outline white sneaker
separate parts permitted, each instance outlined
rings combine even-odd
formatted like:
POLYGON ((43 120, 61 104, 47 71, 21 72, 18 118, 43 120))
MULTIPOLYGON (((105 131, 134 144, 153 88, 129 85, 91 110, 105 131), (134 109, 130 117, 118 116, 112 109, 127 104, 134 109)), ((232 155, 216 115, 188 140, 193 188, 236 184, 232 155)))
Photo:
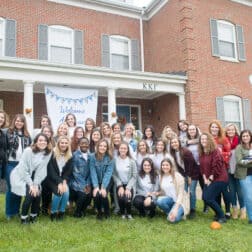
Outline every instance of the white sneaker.
POLYGON ((126 215, 122 215, 121 217, 122 219, 126 219, 126 215))
POLYGON ((128 214, 127 217, 128 220, 133 220, 133 218, 131 214, 128 214))

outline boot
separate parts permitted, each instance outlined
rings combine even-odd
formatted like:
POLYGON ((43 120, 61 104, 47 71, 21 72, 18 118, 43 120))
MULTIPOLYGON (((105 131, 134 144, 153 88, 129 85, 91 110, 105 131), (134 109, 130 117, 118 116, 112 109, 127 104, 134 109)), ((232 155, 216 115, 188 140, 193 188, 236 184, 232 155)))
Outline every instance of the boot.
POLYGON ((64 212, 59 212, 57 218, 58 221, 62 221, 64 218, 64 212))
POLYGON ((55 221, 57 216, 57 213, 51 213, 50 217, 51 221, 55 221))
POLYGON ((238 211, 237 207, 233 207, 232 218, 234 219, 238 219, 238 211))
POLYGON ((240 220, 245 220, 246 218, 246 209, 244 208, 243 207, 240 211, 240 220))
POLYGON ((37 219, 37 216, 30 216, 30 219, 29 219, 31 223, 35 223, 37 219))

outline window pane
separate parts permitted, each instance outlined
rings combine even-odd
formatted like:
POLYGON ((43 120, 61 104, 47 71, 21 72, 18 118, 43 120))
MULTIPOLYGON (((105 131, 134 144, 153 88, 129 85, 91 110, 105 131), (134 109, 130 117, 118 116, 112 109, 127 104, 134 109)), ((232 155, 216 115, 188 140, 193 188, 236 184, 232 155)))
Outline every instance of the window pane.
POLYGON ((129 58, 128 56, 116 55, 112 55, 111 58, 111 68, 119 70, 129 70, 129 58))
POLYGON ((51 60, 52 62, 67 63, 72 63, 72 58, 71 49, 69 48, 64 48, 51 46, 51 60))
POLYGON ((3 56, 3 42, 0 38, 0 56, 3 56))
POLYGON ((238 101, 224 100, 224 107, 225 121, 234 122, 240 122, 240 114, 239 103, 238 101))
POLYGON ((234 30, 232 25, 222 24, 224 23, 218 23, 218 38, 221 40, 225 41, 234 42, 234 33, 233 35, 234 30))
POLYGON ((235 53, 234 44, 229 42, 219 41, 219 51, 221 56, 230 57, 235 58, 235 53))
POLYGON ((67 47, 72 48, 72 31, 70 30, 66 30, 60 29, 50 28, 50 43, 55 46, 62 47, 67 47))
POLYGON ((111 53, 114 54, 124 55, 128 56, 129 52, 128 47, 128 41, 124 40, 116 39, 111 39, 111 53))

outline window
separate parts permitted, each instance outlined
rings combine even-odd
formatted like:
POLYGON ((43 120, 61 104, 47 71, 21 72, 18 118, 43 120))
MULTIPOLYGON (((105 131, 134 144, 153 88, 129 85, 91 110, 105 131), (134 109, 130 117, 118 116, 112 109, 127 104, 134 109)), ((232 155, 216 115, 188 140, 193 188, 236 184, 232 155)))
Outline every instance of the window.
POLYGON ((111 36, 110 39, 110 66, 112 69, 121 70, 129 70, 130 68, 130 46, 129 39, 119 36, 111 36))
POLYGON ((244 39, 243 30, 242 26, 238 25, 235 25, 229 22, 222 20, 210 19, 211 36, 212 48, 212 55, 215 56, 222 58, 220 59, 235 61, 244 61, 246 60, 245 53, 245 46, 244 39))
POLYGON ((4 23, 4 19, 0 18, 0 56, 3 56, 4 54, 4 36, 5 38, 4 33, 5 28, 4 30, 5 25, 4 23))
POLYGON ((242 108, 242 104, 241 99, 240 97, 232 96, 225 96, 223 97, 224 107, 224 115, 225 125, 227 125, 229 123, 235 123, 241 131, 242 127, 243 129, 242 108))
POLYGON ((65 27, 59 26, 50 26, 49 29, 49 61, 53 62, 66 63, 72 63, 73 61, 73 30, 65 27))
POLYGON ((219 46, 219 50, 220 56, 232 58, 237 58, 236 43, 235 28, 233 24, 223 21, 218 21, 218 30, 219 46))
MULTIPOLYGON (((117 122, 120 122, 123 130, 124 125, 129 122, 133 123, 136 129, 140 129, 141 128, 140 123, 140 106, 136 105, 117 105, 116 108, 117 118, 117 122)), ((103 104, 102 107, 102 118, 103 122, 107 122, 108 120, 108 108, 107 104, 103 104)))
POLYGON ((241 98, 237 96, 232 95, 228 95, 226 96, 220 97, 216 97, 216 105, 217 119, 221 122, 223 127, 227 124, 230 123, 235 123, 238 127, 240 130, 245 129, 252 129, 251 107, 251 103, 249 99, 243 98, 241 98))

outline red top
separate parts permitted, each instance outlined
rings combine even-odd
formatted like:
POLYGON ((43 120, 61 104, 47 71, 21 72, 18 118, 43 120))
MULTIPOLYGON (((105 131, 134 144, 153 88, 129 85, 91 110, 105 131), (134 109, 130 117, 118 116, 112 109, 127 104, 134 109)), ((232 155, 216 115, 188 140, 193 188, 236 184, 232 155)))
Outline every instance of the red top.
POLYGON ((218 181, 223 182, 228 182, 228 176, 226 168, 221 154, 219 150, 217 149, 216 149, 208 155, 206 154, 201 155, 199 159, 200 163, 200 171, 202 175, 202 177, 204 173, 207 179, 209 176, 213 175, 213 180, 214 182, 218 181))
POLYGON ((215 138, 214 139, 216 144, 221 153, 222 157, 223 157, 226 169, 228 169, 229 165, 229 161, 231 156, 231 146, 230 142, 227 137, 224 137, 222 143, 218 137, 217 137, 215 138))

